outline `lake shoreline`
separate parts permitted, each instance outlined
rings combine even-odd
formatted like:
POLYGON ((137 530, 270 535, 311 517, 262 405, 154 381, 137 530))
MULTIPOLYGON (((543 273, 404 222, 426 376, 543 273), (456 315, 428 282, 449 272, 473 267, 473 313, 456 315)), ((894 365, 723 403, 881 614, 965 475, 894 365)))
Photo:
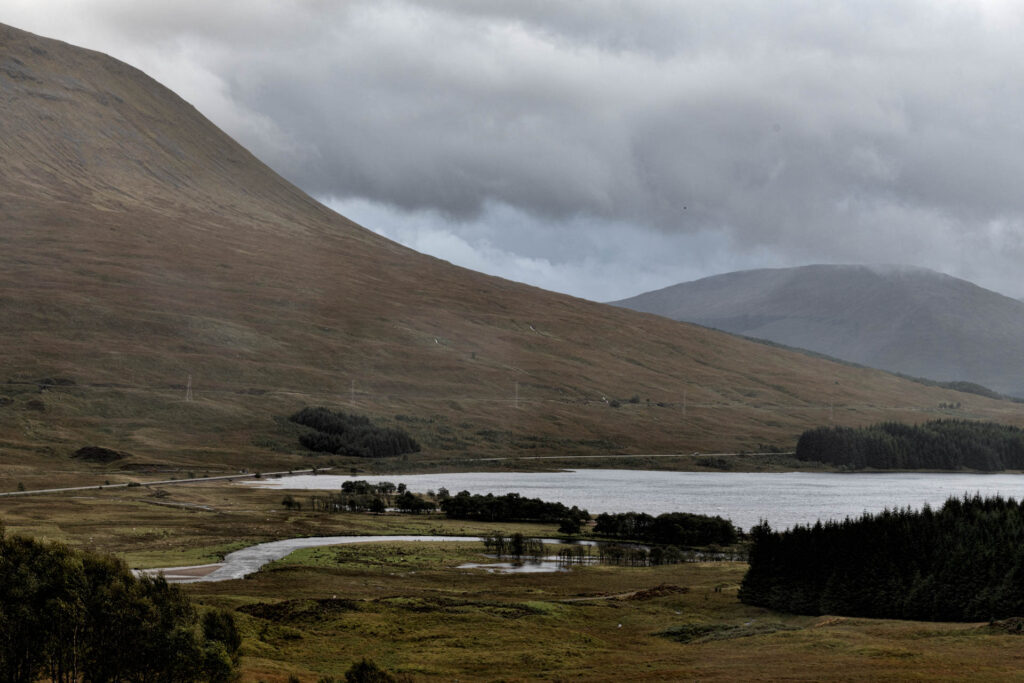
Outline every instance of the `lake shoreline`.
MULTIPOLYGON (((375 483, 383 480, 406 484, 414 492, 425 493, 445 488, 452 495, 464 490, 477 495, 514 493, 588 510, 592 514, 607 513, 643 512, 654 515, 670 512, 684 512, 723 517, 745 530, 766 519, 774 528, 856 517, 865 512, 880 512, 884 509, 941 505, 948 498, 978 493, 1024 499, 1024 475, 1005 473, 853 472, 846 473, 790 472, 777 473, 701 472, 680 472, 660 470, 619 470, 598 468, 540 472, 472 472, 411 475, 389 474, 354 477, 375 483)), ((302 496, 302 491, 336 491, 353 476, 324 474, 264 479, 244 484, 302 496)))

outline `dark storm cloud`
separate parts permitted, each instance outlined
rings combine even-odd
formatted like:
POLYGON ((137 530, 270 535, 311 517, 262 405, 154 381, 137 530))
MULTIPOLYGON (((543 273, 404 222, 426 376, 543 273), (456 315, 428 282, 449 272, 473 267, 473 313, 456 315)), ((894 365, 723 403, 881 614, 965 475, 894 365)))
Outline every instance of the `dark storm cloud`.
POLYGON ((355 218, 415 246, 441 245, 439 255, 517 274, 598 299, 629 295, 640 281, 627 271, 645 269, 653 287, 729 268, 821 262, 907 262, 943 270, 1022 296, 1015 265, 1023 259, 1024 196, 1017 187, 1024 170, 1024 50, 1020 46, 1021 15, 1013 4, 993 2, 613 2, 378 2, 180 2, 161 7, 124 0, 105 0, 53 17, 53 3, 19 3, 1 20, 103 50, 136 64, 167 83, 290 179, 339 208, 365 212, 355 218), (552 276, 575 272, 570 283, 552 276))

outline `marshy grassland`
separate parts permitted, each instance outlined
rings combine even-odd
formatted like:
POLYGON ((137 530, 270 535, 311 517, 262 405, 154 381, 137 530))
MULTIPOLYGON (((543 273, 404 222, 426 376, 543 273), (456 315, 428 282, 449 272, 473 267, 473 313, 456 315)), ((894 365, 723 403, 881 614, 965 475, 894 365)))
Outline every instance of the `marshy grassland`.
MULTIPOLYGON (((407 674, 414 680, 876 680, 1011 679, 1024 667, 1022 641, 1010 625, 935 623, 790 615, 740 604, 735 595, 746 569, 745 563, 700 563, 652 567, 583 566, 556 573, 505 575, 455 568, 464 562, 485 562, 483 543, 409 543, 325 547, 298 551, 244 580, 186 585, 186 591, 198 606, 232 609, 244 637, 240 670, 242 681, 318 681, 328 676, 339 680, 353 663, 366 656, 392 674, 407 674)), ((145 487, 0 500, 0 516, 8 531, 120 555, 133 567, 153 567, 215 562, 227 552, 253 543, 295 536, 355 534, 416 534, 475 535, 497 530, 557 537, 555 525, 493 524, 448 520, 438 515, 327 514, 283 509, 282 493, 229 484, 204 484, 157 489, 145 487)))

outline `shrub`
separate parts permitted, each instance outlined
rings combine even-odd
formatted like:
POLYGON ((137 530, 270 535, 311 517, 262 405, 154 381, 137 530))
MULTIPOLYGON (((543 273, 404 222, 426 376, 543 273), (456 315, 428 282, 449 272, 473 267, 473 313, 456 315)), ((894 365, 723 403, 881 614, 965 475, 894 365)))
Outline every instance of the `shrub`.
POLYGON ((104 681, 122 680, 174 682, 229 680, 233 674, 232 651, 237 652, 237 639, 230 637, 230 615, 214 617, 221 626, 208 635, 197 628, 196 612, 181 589, 168 585, 162 577, 134 577, 123 562, 115 558, 74 550, 58 544, 45 544, 23 537, 0 535, 0 653, 0 681, 33 681, 38 679, 104 681))
POLYGON ((300 435, 299 442, 309 450, 348 456, 374 458, 393 456, 420 451, 420 446, 405 430, 375 426, 367 417, 330 410, 323 407, 311 408, 307 407, 289 417, 291 421, 314 430, 300 435))
POLYGON ((345 673, 345 679, 346 683, 395 683, 396 679, 392 676, 380 668, 371 660, 365 658, 360 661, 352 665, 345 673))

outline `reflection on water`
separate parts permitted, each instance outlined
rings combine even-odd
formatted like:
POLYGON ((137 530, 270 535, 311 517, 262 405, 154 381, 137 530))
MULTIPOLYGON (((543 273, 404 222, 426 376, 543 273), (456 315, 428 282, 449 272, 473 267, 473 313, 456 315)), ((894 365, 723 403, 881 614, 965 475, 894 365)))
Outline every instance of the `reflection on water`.
MULTIPOLYGON (((765 518, 777 529, 800 523, 857 516, 866 511, 879 512, 885 508, 942 504, 949 497, 975 493, 1024 498, 1024 475, 1006 474, 884 473, 737 473, 586 469, 561 472, 533 473, 458 473, 427 475, 390 475, 386 477, 367 477, 371 481, 387 480, 406 483, 412 491, 424 492, 445 487, 453 494, 464 489, 475 494, 518 492, 525 496, 582 507, 593 513, 638 511, 655 515, 678 511, 723 516, 746 530, 765 518)), ((268 488, 336 490, 351 477, 328 475, 302 475, 252 483, 268 488)))
POLYGON ((539 573, 568 571, 568 565, 558 560, 550 559, 530 560, 515 562, 475 563, 465 563, 457 566, 456 569, 482 569, 490 573, 510 574, 525 573, 539 573))

